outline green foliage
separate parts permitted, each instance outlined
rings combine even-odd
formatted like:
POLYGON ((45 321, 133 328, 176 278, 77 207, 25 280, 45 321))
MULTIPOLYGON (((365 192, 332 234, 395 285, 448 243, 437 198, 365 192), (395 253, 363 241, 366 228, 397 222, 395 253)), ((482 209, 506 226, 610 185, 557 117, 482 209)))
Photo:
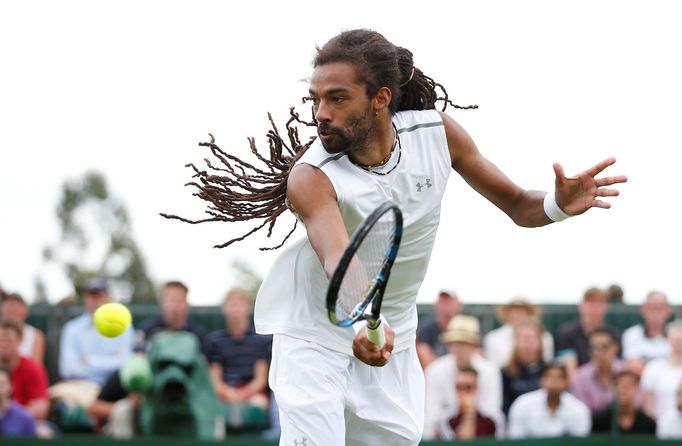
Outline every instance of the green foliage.
POLYGON ((110 280, 113 294, 118 298, 139 302, 154 300, 155 285, 149 276, 145 262, 139 248, 131 236, 131 225, 124 204, 110 194, 104 176, 96 172, 87 172, 82 178, 66 182, 62 187, 61 198, 57 207, 57 216, 61 231, 61 240, 54 245, 46 247, 43 251, 44 260, 60 265, 73 284, 77 294, 81 296, 84 285, 88 278, 95 276, 104 276, 110 280))

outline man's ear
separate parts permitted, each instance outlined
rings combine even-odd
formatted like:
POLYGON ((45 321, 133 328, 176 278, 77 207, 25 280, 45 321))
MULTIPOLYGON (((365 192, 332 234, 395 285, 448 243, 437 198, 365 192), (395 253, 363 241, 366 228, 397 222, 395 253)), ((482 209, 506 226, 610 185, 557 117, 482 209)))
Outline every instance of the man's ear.
POLYGON ((387 87, 381 87, 377 92, 373 98, 372 101, 373 108, 375 112, 381 112, 386 109, 388 109, 390 103, 392 98, 392 94, 391 90, 387 87))

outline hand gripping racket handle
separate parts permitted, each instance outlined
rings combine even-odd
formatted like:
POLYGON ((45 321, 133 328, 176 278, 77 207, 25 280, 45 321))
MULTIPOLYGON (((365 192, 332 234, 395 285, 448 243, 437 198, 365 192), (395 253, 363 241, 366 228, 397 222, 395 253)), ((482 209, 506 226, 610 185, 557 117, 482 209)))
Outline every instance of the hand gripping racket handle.
POLYGON ((373 343, 380 348, 383 348, 385 341, 385 330, 383 324, 381 323, 381 319, 379 319, 376 326, 374 328, 370 328, 370 323, 367 324, 367 335, 369 340, 373 343))

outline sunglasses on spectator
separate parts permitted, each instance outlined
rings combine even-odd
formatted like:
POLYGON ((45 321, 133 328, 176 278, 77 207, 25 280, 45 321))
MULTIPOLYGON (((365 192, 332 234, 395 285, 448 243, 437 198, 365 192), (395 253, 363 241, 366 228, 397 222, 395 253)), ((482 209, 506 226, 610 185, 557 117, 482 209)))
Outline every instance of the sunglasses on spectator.
POLYGON ((611 348, 613 344, 609 343, 593 343, 595 344, 590 344, 590 348, 593 350, 607 350, 611 348))
POLYGON ((462 391, 470 391, 474 389, 474 384, 456 384, 456 389, 462 391))

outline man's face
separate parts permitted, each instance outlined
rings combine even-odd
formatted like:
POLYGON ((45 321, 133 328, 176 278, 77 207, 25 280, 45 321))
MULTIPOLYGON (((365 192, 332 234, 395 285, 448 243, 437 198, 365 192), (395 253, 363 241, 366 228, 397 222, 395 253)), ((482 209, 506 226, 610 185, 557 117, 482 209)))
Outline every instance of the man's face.
POLYGON ((509 324, 514 325, 523 319, 531 316, 531 312, 529 308, 524 306, 514 305, 507 309, 505 316, 505 322, 509 324))
POLYGON ((528 326, 519 326, 515 332, 515 346, 518 356, 522 363, 527 364, 533 363, 541 359, 541 351, 542 347, 541 336, 538 329, 528 326))
POLYGON ((176 330, 181 329, 186 323, 189 311, 189 306, 187 302, 187 295, 182 288, 174 286, 168 286, 163 289, 161 299, 162 317, 167 327, 176 330))
POLYGON ((0 362, 6 363, 11 361, 18 356, 18 350, 21 340, 21 339, 14 329, 6 328, 0 328, 0 362))
POLYGON ((85 306, 88 312, 93 313, 102 305, 106 303, 110 300, 110 296, 108 291, 104 290, 102 291, 97 291, 89 292, 85 293, 83 300, 85 306))
POLYGON ((655 295, 648 298, 641 308, 641 312, 646 324, 658 326, 658 327, 663 326, 672 313, 672 309, 671 307, 664 298, 655 295))
POLYGON ((590 336, 589 341, 592 360, 598 363, 609 363, 613 361, 617 354, 617 346, 611 336, 601 333, 595 333, 590 336))
POLYGON ((313 102, 313 112, 318 123, 317 131, 323 146, 328 153, 338 153, 364 149, 368 141, 374 134, 374 114, 371 106, 371 102, 367 96, 366 85, 356 81, 356 69, 352 64, 344 62, 335 62, 316 67, 313 73, 310 84, 310 96, 313 102))
POLYGON ((620 404, 635 405, 635 400, 639 391, 639 386, 636 379, 632 376, 628 375, 624 375, 619 377, 616 381, 615 386, 615 390, 616 396, 620 404))
POLYGON ((455 386, 458 399, 462 400, 461 399, 463 395, 471 395, 475 396, 477 391, 477 378, 473 373, 469 372, 458 372, 455 379, 455 386))
POLYGON ((567 389, 567 380, 559 369, 555 368, 550 368, 545 371, 541 379, 541 387, 546 390, 548 394, 556 396, 560 394, 567 389))
POLYGON ((579 308, 580 315, 587 320, 602 323, 608 311, 608 303, 605 299, 601 298, 591 298, 580 303, 579 308))
POLYGON ((249 297, 243 293, 237 292, 232 292, 227 298, 223 306, 223 313, 228 322, 228 326, 232 321, 239 321, 241 322, 249 320, 251 312, 251 306, 249 297))
POLYGON ((20 301, 15 299, 8 299, 2 303, 1 312, 2 318, 12 319, 13 320, 22 323, 25 321, 29 313, 27 305, 20 301))

